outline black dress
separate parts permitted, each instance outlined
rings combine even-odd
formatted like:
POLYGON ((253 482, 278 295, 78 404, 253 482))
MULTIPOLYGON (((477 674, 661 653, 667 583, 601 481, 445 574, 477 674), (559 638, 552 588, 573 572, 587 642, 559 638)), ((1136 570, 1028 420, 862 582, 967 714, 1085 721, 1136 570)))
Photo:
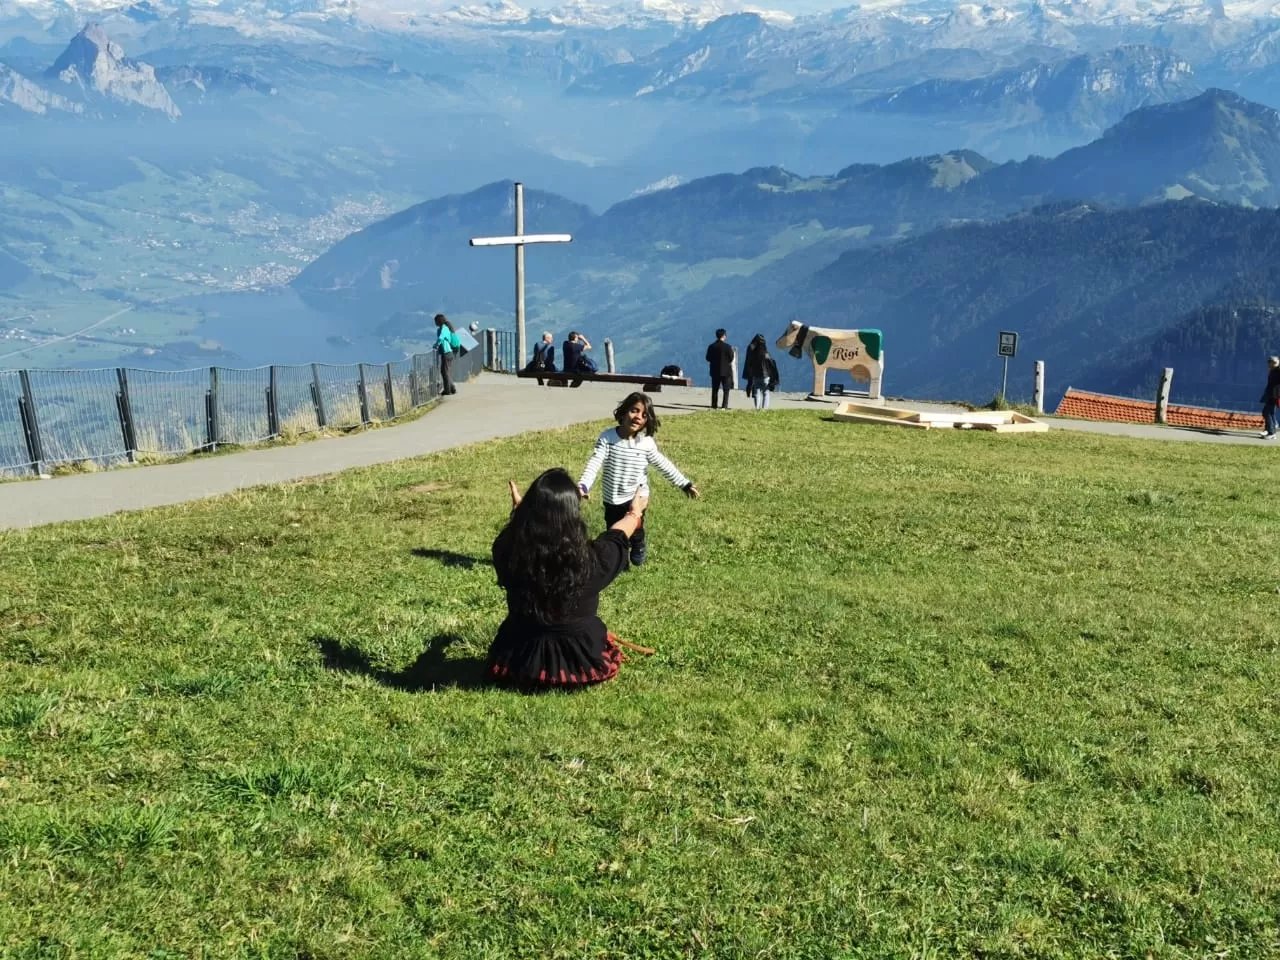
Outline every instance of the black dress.
POLYGON ((608 530, 590 544, 596 567, 578 602, 559 624, 544 624, 522 613, 519 592, 510 583, 507 546, 503 534, 493 544, 493 558, 499 584, 507 591, 508 613, 490 647, 487 672, 495 680, 525 687, 575 687, 609 680, 617 674, 622 653, 598 615, 598 594, 629 566, 629 549, 627 537, 618 531, 608 530))

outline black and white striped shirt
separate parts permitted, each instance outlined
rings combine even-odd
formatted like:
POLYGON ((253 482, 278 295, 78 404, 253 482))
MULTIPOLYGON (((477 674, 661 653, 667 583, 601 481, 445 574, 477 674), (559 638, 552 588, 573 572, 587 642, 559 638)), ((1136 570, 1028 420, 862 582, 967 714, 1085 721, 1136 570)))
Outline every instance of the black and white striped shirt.
POLYGON ((613 505, 628 503, 640 490, 647 488, 647 467, 653 465, 669 481, 682 489, 690 485, 690 481, 659 451, 652 437, 642 435, 623 439, 616 430, 611 428, 600 434, 579 482, 583 490, 589 490, 603 468, 602 490, 605 503, 613 505))

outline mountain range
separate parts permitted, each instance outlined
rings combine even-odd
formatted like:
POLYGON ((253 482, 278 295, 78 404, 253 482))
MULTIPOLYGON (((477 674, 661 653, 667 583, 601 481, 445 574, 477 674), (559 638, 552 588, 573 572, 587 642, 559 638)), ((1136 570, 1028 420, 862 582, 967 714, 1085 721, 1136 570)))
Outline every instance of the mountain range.
POLYGON ((1097 54, 1085 54, 1050 62, 1033 60, 1016 67, 974 79, 934 78, 868 101, 867 109, 913 115, 955 118, 960 113, 972 121, 997 120, 1009 126, 1044 124, 1051 133, 1102 132, 1135 110, 1154 103, 1182 101, 1200 92, 1191 63, 1169 50, 1153 47, 1123 47, 1097 54))
MULTIPOLYGON (((768 254, 778 233, 813 223, 815 239, 837 231, 851 231, 847 244, 877 243, 957 222, 997 218, 1057 200, 1081 198, 1120 206, 1197 196, 1210 201, 1260 207, 1280 204, 1280 113, 1221 90, 1211 90, 1188 101, 1137 110, 1093 143, 1052 157, 996 164, 974 152, 960 151, 881 165, 856 163, 830 176, 804 177, 776 167, 705 178, 622 201, 598 216, 566 199, 535 190, 526 191, 528 228, 574 232, 578 242, 561 258, 566 264, 618 258, 646 262, 689 264, 729 258, 749 260, 768 254)), ((384 280, 381 267, 392 260, 413 277, 454 273, 449 252, 469 236, 508 229, 510 190, 496 183, 464 196, 428 201, 350 236, 304 270, 294 285, 304 289, 367 289, 373 296, 397 299, 400 285, 384 280)))
POLYGON ((157 77, 152 65, 128 59, 120 45, 110 40, 100 25, 90 24, 74 37, 62 54, 46 72, 45 80, 69 90, 77 98, 99 98, 119 104, 135 105, 176 119, 181 112, 157 77))
MULTIPOLYGON (((847 252, 836 261, 775 296, 723 320, 727 328, 741 330, 764 317, 798 316, 813 324, 881 328, 895 373, 887 376, 892 389, 913 396, 985 399, 998 391, 997 334, 1002 330, 1018 330, 1024 377, 1032 359, 1045 359, 1052 394, 1069 384, 1124 393, 1149 381, 1153 371, 1134 366, 1135 355, 1161 362, 1170 354, 1159 341, 1184 316, 1250 297, 1273 304, 1280 295, 1280 213, 1189 200, 1115 211, 1088 204, 1058 204, 996 223, 963 225, 887 246, 847 252)), ((1201 325, 1200 350, 1226 358, 1222 369, 1245 379, 1246 393, 1257 394, 1257 377, 1271 348, 1256 333, 1224 341, 1201 325)), ((1192 352, 1178 336, 1183 361, 1192 352)), ((1237 402, 1251 402, 1254 396, 1231 396, 1237 402)))
MULTIPOLYGON (((574 233, 571 247, 533 252, 529 259, 531 322, 614 336, 624 362, 637 368, 675 362, 694 372, 707 331, 721 324, 742 334, 780 327, 794 315, 817 324, 884 328, 896 389, 981 399, 985 350, 1000 327, 1023 330, 1028 346, 1058 358, 1054 378, 1087 373, 1109 348, 1143 342, 1182 314, 1243 293, 1248 281, 1273 296, 1270 262, 1280 241, 1280 216, 1247 208, 1280 206, 1280 114, 1225 91, 1211 90, 1186 102, 1138 109, 1093 143, 1052 158, 998 164, 964 151, 884 165, 854 165, 830 177, 801 177, 773 167, 709 178, 624 201, 597 215, 558 196, 527 190, 526 229, 574 233)), ((307 267, 292 284, 314 307, 367 331, 403 337, 405 319, 425 309, 501 318, 507 313, 506 264, 467 247, 468 236, 509 232, 510 186, 500 182, 466 195, 422 203, 345 239, 307 267)))
POLYGON ((99 22, 117 42, 136 48, 144 60, 155 51, 205 51, 246 44, 318 50, 328 48, 433 61, 452 77, 485 81, 533 77, 576 95, 636 98, 712 99, 731 102, 850 103, 893 95, 927 82, 988 79, 996 85, 1054 82, 1058 74, 1095 68, 1063 61, 1135 45, 1174 56, 1183 64, 1163 80, 1121 64, 1112 80, 1157 88, 1189 67, 1220 86, 1246 82, 1280 62, 1280 13, 1265 5, 1229 4, 1018 2, 1005 5, 952 4, 934 0, 896 4, 868 4, 803 16, 717 3, 699 5, 650 1, 607 5, 584 2, 528 10, 506 1, 399 13, 376 3, 151 2, 117 4, 37 0, 7 0, 0 4, 0 58, 6 36, 21 37, 24 45, 61 44, 88 21, 99 22))
POLYGON ((0 293, 0 336, 53 337, 37 356, 47 363, 104 363, 141 349, 158 358, 176 341, 198 346, 261 290, 280 329, 308 335, 303 313, 319 311, 329 340, 408 347, 425 303, 481 322, 508 323, 509 257, 466 247, 468 235, 510 231, 510 179, 529 184, 530 229, 571 230, 574 245, 530 252, 530 313, 596 333, 626 328, 625 363, 649 362, 671 348, 696 358, 698 336, 680 331, 804 293, 801 285, 846 254, 913 247, 935 233, 999 223, 1052 203, 1086 203, 1100 219, 1178 198, 1264 209, 1277 203, 1276 118, 1269 106, 1280 105, 1280 14, 1267 4, 1017 0, 1001 5, 877 1, 811 15, 673 0, 525 8, 504 0, 439 9, 349 0, 0 0, 0 255, 8 285, 0 293), (133 305, 128 335, 56 340, 120 309, 133 305), (286 282, 311 307, 280 313, 286 282))

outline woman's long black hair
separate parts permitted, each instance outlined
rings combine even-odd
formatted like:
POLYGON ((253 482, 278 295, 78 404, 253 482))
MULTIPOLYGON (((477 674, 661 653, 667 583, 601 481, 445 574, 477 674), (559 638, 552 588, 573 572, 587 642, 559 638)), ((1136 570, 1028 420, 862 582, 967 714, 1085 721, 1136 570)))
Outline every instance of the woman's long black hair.
POLYGON ((580 510, 580 496, 576 483, 564 468, 553 468, 544 472, 535 480, 512 513, 509 521, 499 539, 504 543, 503 586, 517 595, 523 608, 520 612, 544 624, 560 623, 579 599, 593 572, 594 559, 580 510))
POLYGON ((434 318, 434 321, 437 327, 446 326, 452 331, 456 333, 456 328, 453 323, 446 316, 441 313, 437 313, 434 318))

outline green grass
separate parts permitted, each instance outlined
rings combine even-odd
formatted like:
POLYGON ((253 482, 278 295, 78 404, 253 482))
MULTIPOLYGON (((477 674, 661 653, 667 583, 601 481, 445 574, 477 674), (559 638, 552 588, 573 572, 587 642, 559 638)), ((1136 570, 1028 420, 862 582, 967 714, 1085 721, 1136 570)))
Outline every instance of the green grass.
MULTIPOLYGON (((769 248, 759 256, 752 258, 713 258, 694 263, 666 263, 660 265, 663 289, 667 297, 676 299, 701 290, 714 280, 732 277, 747 277, 802 249, 827 241, 846 239, 865 239, 873 230, 869 224, 847 228, 827 228, 815 220, 803 225, 795 225, 778 231, 770 240, 769 248)), ((673 244, 659 244, 669 248, 673 244)))
POLYGON ((673 417, 660 435, 664 450, 704 488, 698 503, 659 485, 650 517, 651 560, 604 595, 603 616, 621 636, 659 651, 626 663, 617 682, 577 695, 520 696, 475 685, 504 602, 484 557, 506 511, 505 479, 584 460, 594 427, 575 428, 180 508, 0 536, 0 955, 16 957, 1260 957, 1280 954, 1280 658, 1276 462, 1268 451, 1054 433, 1013 437, 828 423, 815 413, 673 417))

